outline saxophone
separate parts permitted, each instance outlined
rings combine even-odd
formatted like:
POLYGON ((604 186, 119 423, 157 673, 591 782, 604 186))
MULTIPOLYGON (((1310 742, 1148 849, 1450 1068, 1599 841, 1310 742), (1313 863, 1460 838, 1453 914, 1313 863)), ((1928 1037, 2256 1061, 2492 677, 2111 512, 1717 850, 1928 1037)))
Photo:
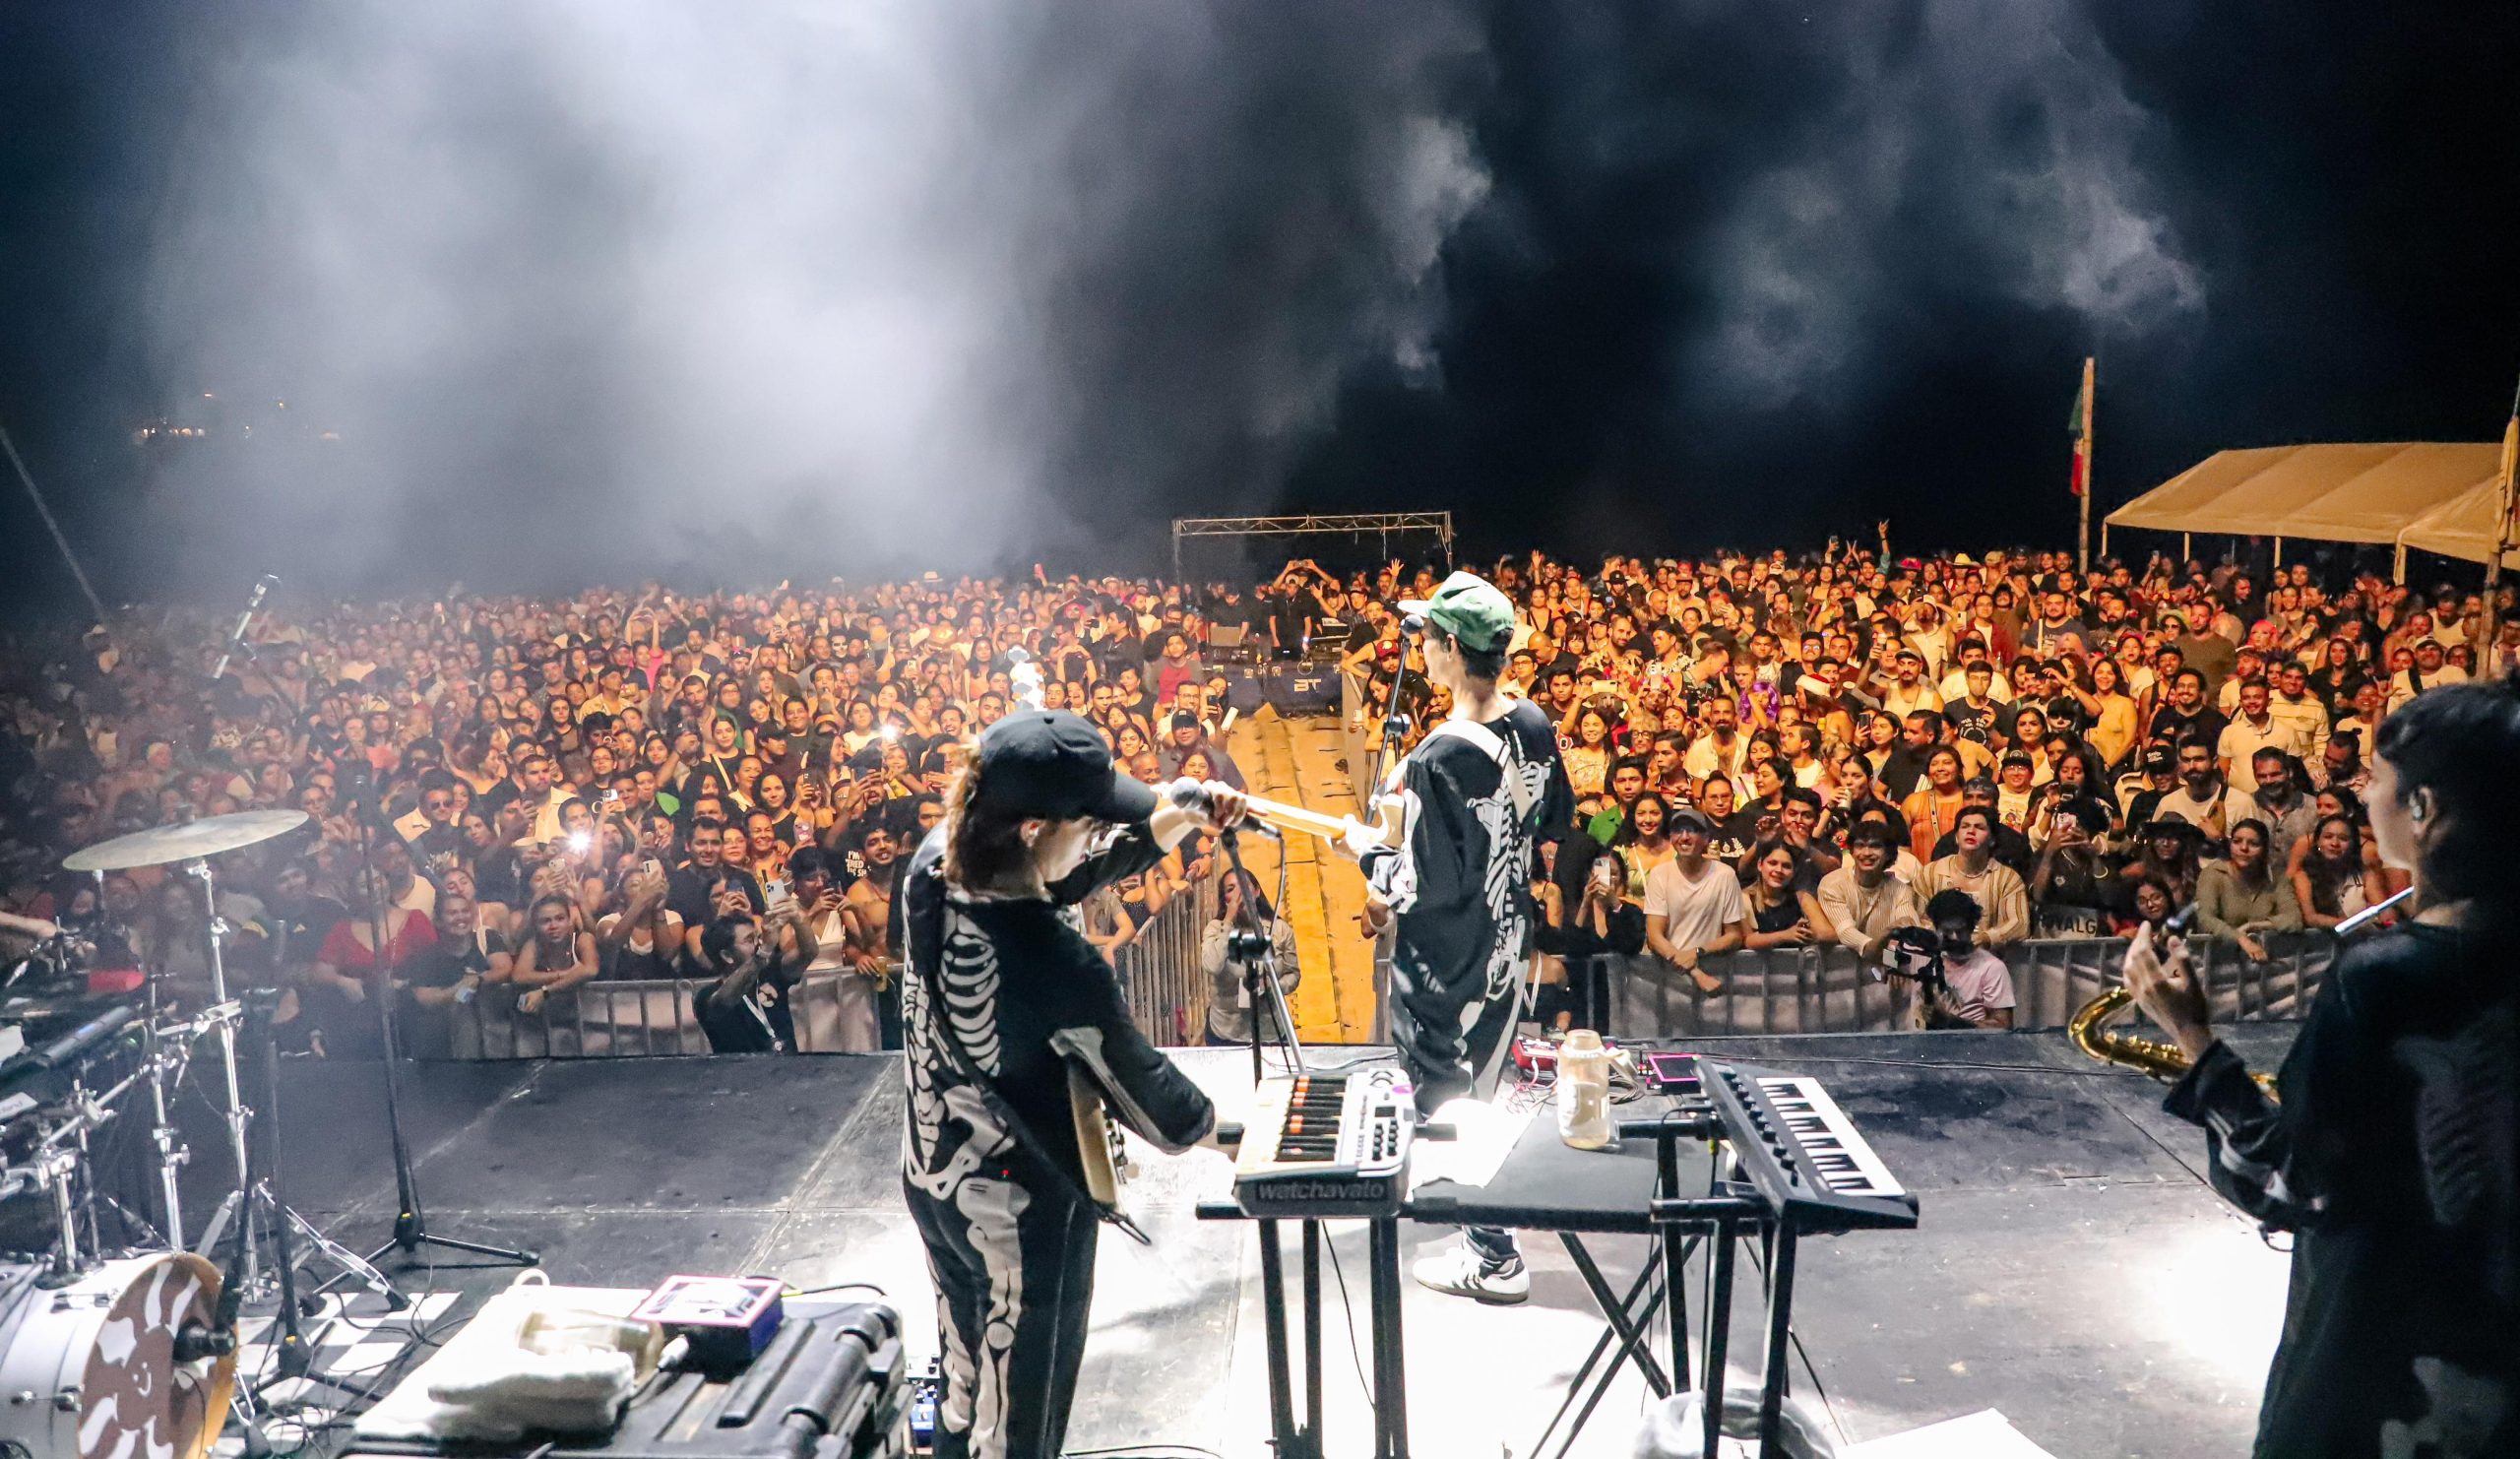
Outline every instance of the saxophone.
MULTIPOLYGON (((2083 1053, 2097 1060, 2132 1068, 2164 1082, 2174 1082, 2186 1073, 2192 1062, 2175 1045, 2107 1028, 2132 1000, 2131 990, 2122 983, 2105 989, 2076 1012, 2067 1026, 2068 1037, 2083 1053)), ((2333 931, 2340 940, 2365 928, 2414 898, 2417 889, 2413 885, 2340 921, 2333 931)), ((2169 925, 2172 931, 2182 931, 2193 912, 2193 906, 2173 917, 2169 925)), ((2252 1073, 2252 1077, 2273 1099, 2275 1082, 2270 1074, 2252 1073)))
POLYGON ((2067 1025, 2068 1037, 2080 1051, 2097 1060, 2132 1068, 2164 1083, 2174 1083, 2187 1072, 2192 1062, 2176 1045, 2106 1027, 2132 1002, 2131 989, 2123 982, 2108 987, 2082 1006, 2067 1025))

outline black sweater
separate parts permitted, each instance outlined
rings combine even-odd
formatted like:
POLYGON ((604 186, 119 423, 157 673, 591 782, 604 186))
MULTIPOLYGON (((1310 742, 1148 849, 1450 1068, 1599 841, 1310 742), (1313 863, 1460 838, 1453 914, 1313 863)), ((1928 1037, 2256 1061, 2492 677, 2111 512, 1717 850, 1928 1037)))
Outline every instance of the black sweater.
POLYGON ((2167 1110, 2208 1129, 2215 1188, 2269 1228, 2298 1233, 2284 1329, 2262 1404, 2256 1453, 2269 1459, 2392 1453, 2500 1455, 2520 1453, 2520 1214, 2514 1194, 2515 1021, 2507 953, 2464 946, 2460 933, 2421 924, 2350 947, 2338 958, 2279 1076, 2281 1105, 2267 1100, 2227 1046, 2217 1045, 2169 1095, 2167 1110), (2420 1440, 2460 1414, 2484 1436, 2476 1445, 2427 1446, 2420 1440))

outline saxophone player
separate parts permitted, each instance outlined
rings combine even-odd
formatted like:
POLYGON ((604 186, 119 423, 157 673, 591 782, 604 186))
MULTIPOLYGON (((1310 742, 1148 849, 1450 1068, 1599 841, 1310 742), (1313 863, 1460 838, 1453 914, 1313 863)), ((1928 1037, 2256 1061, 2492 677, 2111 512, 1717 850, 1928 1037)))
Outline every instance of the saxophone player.
POLYGON ((2215 1189, 2269 1228, 2296 1234, 2285 1326, 2263 1396, 2255 1452, 2266 1459, 2364 1456, 2451 1459, 2520 1454, 2520 977, 2512 953, 2520 922, 2520 859, 2510 845, 2520 811, 2520 677, 2443 686, 2422 694, 2379 726, 2367 804, 2382 859, 2414 872, 2419 912, 2410 922, 2341 949, 2278 1077, 2279 1103, 2266 1097, 2233 1049, 2216 1039, 2184 947, 2139 930, 2126 957, 2126 981, 2136 999, 2192 1062, 2164 1108, 2206 1130, 2215 1189))

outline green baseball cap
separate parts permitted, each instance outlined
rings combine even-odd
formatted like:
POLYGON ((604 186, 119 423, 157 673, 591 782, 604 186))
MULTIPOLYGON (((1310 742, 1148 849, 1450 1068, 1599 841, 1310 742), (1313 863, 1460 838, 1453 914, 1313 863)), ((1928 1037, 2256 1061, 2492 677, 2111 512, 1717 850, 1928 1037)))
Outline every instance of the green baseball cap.
POLYGON ((1490 653, 1508 646, 1516 625, 1512 603, 1501 591, 1480 576, 1466 571, 1454 571, 1427 600, 1405 600, 1399 604, 1404 612, 1419 614, 1469 649, 1490 653))

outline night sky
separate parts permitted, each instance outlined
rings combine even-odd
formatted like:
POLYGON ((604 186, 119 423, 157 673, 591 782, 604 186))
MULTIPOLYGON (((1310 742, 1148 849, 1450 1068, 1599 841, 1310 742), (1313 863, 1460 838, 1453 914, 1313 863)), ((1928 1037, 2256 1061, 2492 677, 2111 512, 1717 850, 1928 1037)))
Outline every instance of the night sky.
MULTIPOLYGON (((0 416, 110 596, 231 597, 265 569, 328 589, 547 588, 666 573, 695 582, 1009 566, 1153 568, 1173 514, 1451 507, 1475 551, 1808 546, 1886 515, 1909 547, 2071 542, 2066 418, 2084 353, 2100 356, 2099 504, 2113 505, 2220 448, 2308 440, 2494 438, 2519 376, 2520 5, 2018 0, 1789 7, 1757 0, 1149 4, 951 0, 877 23, 834 24, 808 4, 464 4, 24 0, 0 10, 0 416), (149 421, 209 428, 209 440, 133 442, 149 421)), ((19 609, 65 601, 70 589, 15 479, 4 479, 7 597, 19 609)))

